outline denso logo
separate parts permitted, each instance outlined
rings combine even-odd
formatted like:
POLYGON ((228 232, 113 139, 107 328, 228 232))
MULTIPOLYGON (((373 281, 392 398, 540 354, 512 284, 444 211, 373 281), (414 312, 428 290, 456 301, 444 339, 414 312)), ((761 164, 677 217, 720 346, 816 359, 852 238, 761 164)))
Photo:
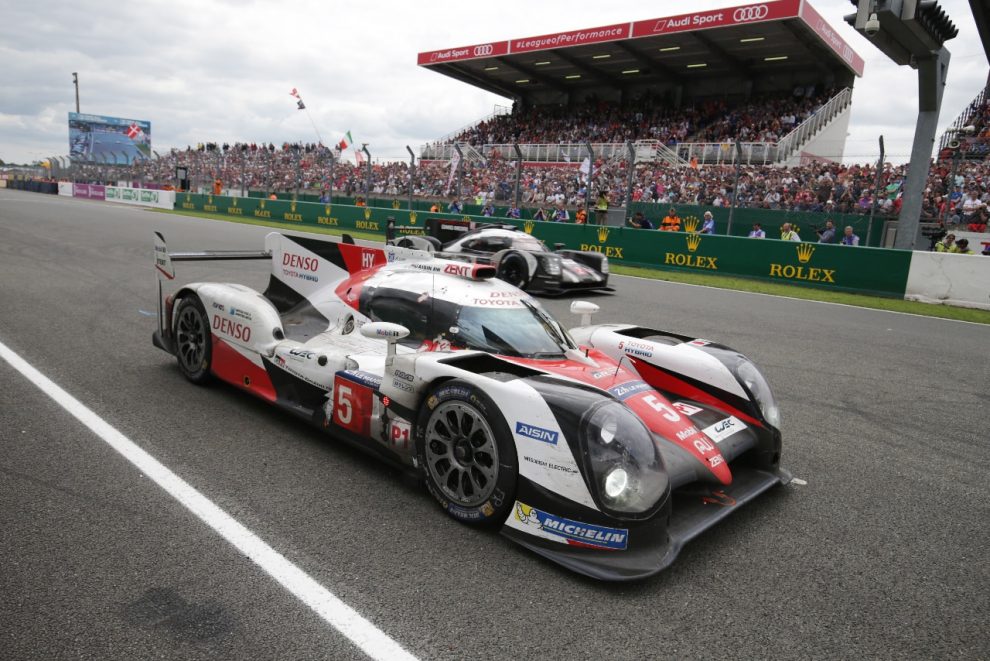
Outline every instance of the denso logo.
POLYGON ((486 44, 484 45, 475 46, 473 50, 474 56, 485 56, 493 54, 494 50, 494 46, 491 44, 486 44))
POLYGON ((467 265, 447 264, 444 269, 444 273, 464 277, 470 277, 471 273, 471 267, 467 265))
POLYGON ((558 432, 542 428, 521 422, 517 422, 515 430, 517 434, 536 440, 551 444, 556 446, 558 439, 558 432))
POLYGON ((251 327, 218 315, 213 317, 213 329, 234 339, 246 342, 250 342, 251 332, 251 327))
POLYGON ((283 266, 288 266, 308 271, 314 272, 318 270, 319 260, 313 257, 307 257, 291 253, 283 253, 283 266))
POLYGON ((761 20, 767 17, 769 12, 767 5, 754 5, 756 6, 740 7, 733 12, 733 20, 736 22, 743 22, 761 20))

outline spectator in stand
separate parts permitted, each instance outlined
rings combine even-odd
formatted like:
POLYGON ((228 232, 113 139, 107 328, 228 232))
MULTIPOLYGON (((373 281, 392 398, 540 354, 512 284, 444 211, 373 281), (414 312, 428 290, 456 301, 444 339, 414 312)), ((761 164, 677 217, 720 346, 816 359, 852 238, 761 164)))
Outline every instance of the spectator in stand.
POLYGON ((800 242, 801 241, 800 237, 797 232, 792 229, 791 223, 784 223, 781 227, 781 233, 780 240, 800 242))
POLYGON ((848 246, 858 246, 860 241, 858 235, 854 234, 852 226, 846 226, 844 230, 844 234, 840 242, 841 245, 848 246))
POLYGON ((447 212, 453 214, 457 214, 462 213, 463 208, 458 198, 454 197, 448 205, 447 212))
POLYGON ((552 220, 556 222, 570 222, 570 217, 569 213, 565 207, 563 203, 558 203, 557 207, 554 212, 552 220))
POLYGON ((825 244, 835 243, 836 239, 835 234, 835 230, 833 222, 829 218, 825 223, 823 228, 815 230, 819 238, 819 243, 827 243, 825 244))
POLYGON ((935 243, 934 250, 936 252, 951 252, 955 241, 955 234, 949 233, 944 236, 941 240, 935 243))
POLYGON ((715 233, 715 223, 712 212, 706 211, 703 218, 703 224, 700 233, 703 234, 708 234, 710 235, 715 233))
POLYGON ((481 211, 481 216, 491 217, 495 215, 495 207, 491 202, 487 202, 483 207, 481 211))
POLYGON ((748 238, 759 238, 761 239, 766 237, 765 231, 761 227, 761 223, 754 223, 753 228, 748 234, 748 238))
POLYGON ((520 219, 521 217, 521 210, 517 207, 513 205, 508 208, 506 215, 507 218, 520 219))
POLYGON ((977 191, 971 190, 968 196, 962 204, 962 210, 961 223, 967 225, 979 224, 980 215, 985 204, 979 199, 977 191))
POLYGON ((584 208, 583 203, 578 202, 578 208, 575 214, 575 224, 587 224, 587 212, 584 208))
POLYGON ((632 227, 640 229, 646 229, 650 230, 654 229, 653 223, 641 212, 636 212, 629 222, 632 227))
POLYGON ((677 214, 676 208, 671 207, 667 215, 663 219, 660 226, 661 231, 680 231, 681 221, 680 217, 677 214))
POLYGON ((533 219, 537 221, 545 221, 549 220, 547 212, 545 208, 541 207, 533 214, 533 219))
POLYGON ((435 202, 431 205, 430 209, 430 213, 437 213, 441 212, 441 207, 439 203, 440 202, 435 202))
POLYGON ((965 238, 960 238, 955 244, 948 252, 958 254, 966 254, 970 255, 975 254, 974 251, 969 248, 969 241, 965 238))
POLYGON ((358 196, 353 204, 358 207, 365 207, 368 205, 367 204, 364 197, 360 196, 358 196))

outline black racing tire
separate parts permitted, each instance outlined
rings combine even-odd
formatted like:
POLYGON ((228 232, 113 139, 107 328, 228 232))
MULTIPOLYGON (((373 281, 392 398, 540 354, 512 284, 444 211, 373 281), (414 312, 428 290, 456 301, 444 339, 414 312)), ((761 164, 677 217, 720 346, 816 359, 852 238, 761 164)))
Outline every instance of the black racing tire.
POLYGON ((506 421, 492 400, 478 388, 463 380, 455 379, 440 384, 426 397, 419 413, 416 428, 416 451, 427 488, 451 517, 466 524, 481 526, 502 524, 513 508, 518 474, 518 461, 514 442, 506 421))
POLYGON ((497 273, 499 278, 508 283, 521 289, 525 289, 529 282, 529 272, 528 265, 525 258, 518 253, 513 252, 504 256, 499 263, 497 273))
POLYGON ((175 313, 175 327, 174 332, 176 356, 180 371, 190 382, 200 385, 208 383, 212 378, 211 368, 212 354, 212 339, 208 314, 197 295, 193 294, 184 297, 180 300, 175 313))

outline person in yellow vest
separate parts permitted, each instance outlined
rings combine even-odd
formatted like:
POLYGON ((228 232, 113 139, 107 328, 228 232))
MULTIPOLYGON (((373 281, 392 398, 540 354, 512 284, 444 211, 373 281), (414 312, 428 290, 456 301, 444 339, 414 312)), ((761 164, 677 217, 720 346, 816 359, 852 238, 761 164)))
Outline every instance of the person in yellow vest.
POLYGON ((605 225, 607 222, 608 204, 609 206, 608 192, 605 190, 600 190, 596 203, 596 223, 599 225, 605 225))
POLYGON ((680 231, 681 221, 674 207, 671 207, 668 214, 663 219, 661 223, 661 231, 680 231))

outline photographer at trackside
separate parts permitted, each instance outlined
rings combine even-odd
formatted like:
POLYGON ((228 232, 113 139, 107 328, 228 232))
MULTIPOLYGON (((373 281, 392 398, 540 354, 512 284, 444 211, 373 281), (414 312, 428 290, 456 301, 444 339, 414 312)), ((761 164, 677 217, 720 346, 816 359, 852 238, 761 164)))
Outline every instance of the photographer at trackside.
POLYGON ((846 226, 844 230, 844 234, 840 242, 841 245, 848 246, 858 246, 860 241, 860 237, 853 233, 853 229, 852 226, 846 226))
POLYGON ((828 244, 836 242, 834 223, 830 220, 826 220, 824 227, 820 228, 815 228, 816 233, 818 234, 819 240, 818 242, 828 244))

